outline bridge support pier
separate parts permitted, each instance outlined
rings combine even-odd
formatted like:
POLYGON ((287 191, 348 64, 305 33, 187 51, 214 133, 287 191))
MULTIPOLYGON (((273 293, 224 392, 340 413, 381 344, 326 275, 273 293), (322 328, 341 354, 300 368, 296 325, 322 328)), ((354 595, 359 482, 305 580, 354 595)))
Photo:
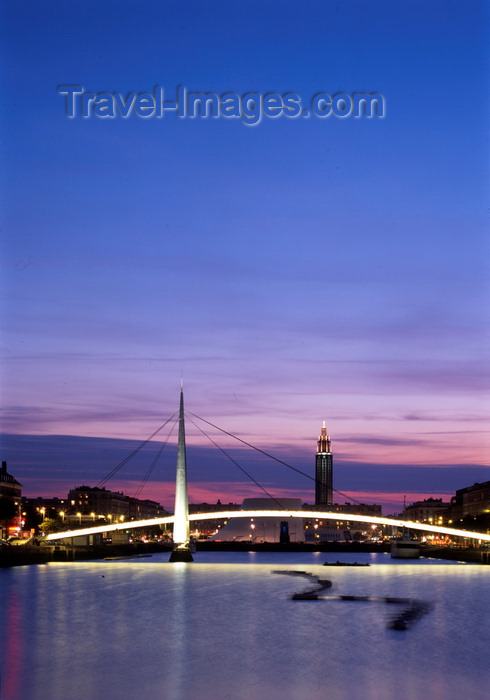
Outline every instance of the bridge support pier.
POLYGON ((169 561, 170 563, 183 562, 192 562, 194 561, 190 547, 185 544, 181 544, 174 547, 170 556, 169 561))

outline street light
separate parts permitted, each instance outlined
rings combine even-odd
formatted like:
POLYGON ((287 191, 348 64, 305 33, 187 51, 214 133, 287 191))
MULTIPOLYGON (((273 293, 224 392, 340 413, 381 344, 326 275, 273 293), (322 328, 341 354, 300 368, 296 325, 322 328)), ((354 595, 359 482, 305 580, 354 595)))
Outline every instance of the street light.
POLYGON ((95 520, 95 514, 96 516, 95 512, 91 512, 91 514, 90 514, 94 523, 95 520))
POLYGON ((81 519, 82 515, 81 512, 77 512, 77 516, 79 520, 79 525, 81 525, 81 519))
POLYGON ((44 522, 46 510, 45 507, 41 507, 40 510, 41 515, 42 513, 42 521, 44 522))
POLYGON ((65 512, 62 509, 59 513, 60 516, 62 520, 63 523, 64 521, 65 512))

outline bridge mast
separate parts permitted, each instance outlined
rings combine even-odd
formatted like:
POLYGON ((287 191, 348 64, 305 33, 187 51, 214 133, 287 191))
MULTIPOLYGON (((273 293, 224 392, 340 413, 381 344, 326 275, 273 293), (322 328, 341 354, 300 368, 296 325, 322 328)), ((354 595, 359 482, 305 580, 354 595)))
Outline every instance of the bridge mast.
POLYGON ((178 444, 176 475, 176 480, 173 535, 174 547, 169 562, 183 561, 185 562, 194 561, 189 546, 190 531, 189 529, 186 454, 184 411, 183 384, 181 379, 178 444))

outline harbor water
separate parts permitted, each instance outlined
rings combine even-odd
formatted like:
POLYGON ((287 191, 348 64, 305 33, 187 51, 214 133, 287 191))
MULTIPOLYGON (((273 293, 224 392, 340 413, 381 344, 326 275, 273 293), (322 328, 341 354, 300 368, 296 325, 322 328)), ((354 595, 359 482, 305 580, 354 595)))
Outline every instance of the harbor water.
POLYGON ((369 567, 322 566, 325 561, 335 561, 328 553, 197 552, 193 564, 169 564, 168 553, 133 560, 56 563, 0 569, 0 700, 280 700, 462 700, 486 700, 490 686, 490 567, 434 560, 398 561, 385 554, 342 554, 344 562, 370 563, 369 567), (393 630, 388 624, 398 606, 382 602, 384 597, 411 598, 431 603, 434 607, 407 630, 393 630), (290 570, 307 572, 333 581, 323 600, 291 600, 291 596, 312 586, 302 576, 277 574, 290 570), (340 595, 372 597, 382 600, 340 600, 340 595))

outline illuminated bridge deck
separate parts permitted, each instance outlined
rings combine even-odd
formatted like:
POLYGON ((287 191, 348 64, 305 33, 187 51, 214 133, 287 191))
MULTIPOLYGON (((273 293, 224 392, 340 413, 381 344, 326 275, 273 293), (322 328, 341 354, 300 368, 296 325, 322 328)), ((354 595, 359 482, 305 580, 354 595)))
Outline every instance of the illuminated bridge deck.
MULTIPOLYGON (((244 510, 242 511, 221 511, 209 513, 196 513, 188 516, 189 521, 240 518, 262 518, 269 517, 285 519, 292 518, 339 520, 344 520, 390 526, 469 539, 484 542, 490 542, 490 534, 432 525, 417 522, 355 514, 313 511, 261 510, 244 510)), ((53 541, 93 534, 147 527, 163 524, 172 524, 175 516, 168 516, 162 518, 158 518, 85 528, 48 534, 44 541, 53 541)))

